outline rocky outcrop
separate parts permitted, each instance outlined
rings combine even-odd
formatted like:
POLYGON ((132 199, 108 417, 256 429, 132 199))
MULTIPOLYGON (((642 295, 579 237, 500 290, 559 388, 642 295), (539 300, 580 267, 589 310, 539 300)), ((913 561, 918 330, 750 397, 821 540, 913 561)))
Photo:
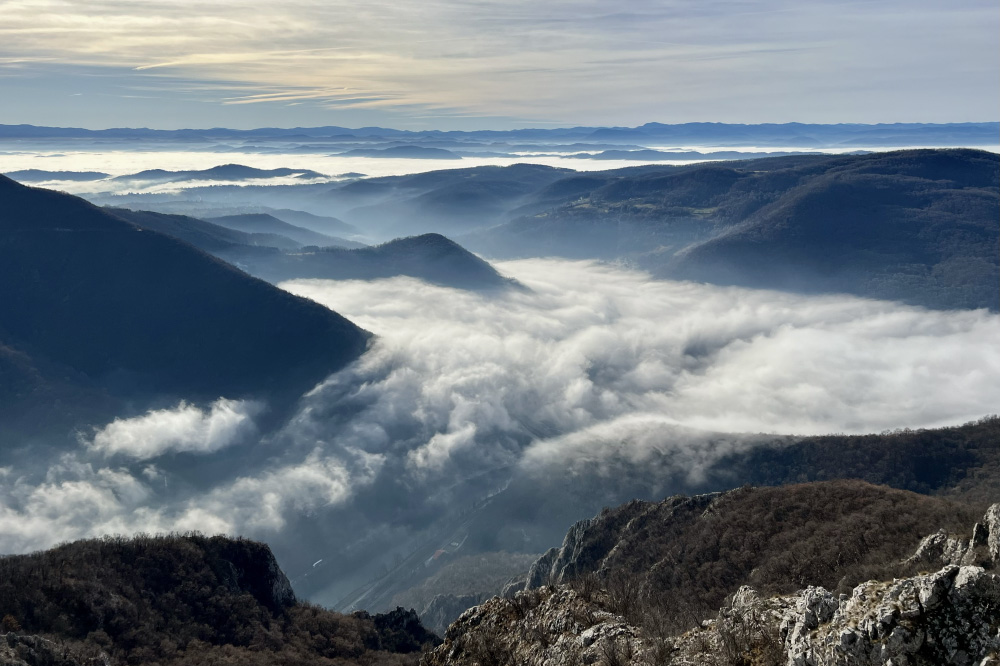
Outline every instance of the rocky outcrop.
MULTIPOLYGON (((624 605, 621 589, 589 589, 600 579, 592 577, 557 586, 547 585, 518 592, 511 598, 495 598, 466 612, 449 628, 443 645, 423 658, 422 666, 494 665, 501 666, 575 666, 583 664, 654 666, 659 664, 773 666, 988 666, 1000 659, 1000 575, 991 571, 998 563, 994 556, 1000 504, 992 506, 967 540, 938 533, 922 541, 910 565, 941 558, 978 559, 986 566, 961 565, 947 561, 933 572, 864 582, 839 595, 821 586, 809 586, 793 594, 764 597, 748 584, 739 588, 717 616, 683 632, 665 633, 655 619, 655 609, 637 595, 624 605)), ((593 521, 583 522, 570 532, 562 549, 550 551, 536 567, 560 573, 560 562, 576 553, 594 554, 593 521)), ((637 502, 631 504, 631 515, 625 523, 638 530, 644 514, 637 502)), ((709 500, 707 512, 721 508, 709 500)), ((659 592, 651 590, 647 600, 659 592)))
POLYGON ((977 666, 1000 654, 1000 577, 979 567, 949 565, 937 572, 888 582, 869 581, 855 588, 851 594, 837 597, 823 588, 809 587, 794 595, 763 599, 750 587, 741 588, 719 616, 679 636, 661 638, 607 610, 608 600, 604 592, 586 598, 566 585, 519 592, 513 599, 495 598, 467 612, 449 628, 444 645, 425 657, 421 666, 451 666, 481 664, 551 666, 586 664, 621 664, 650 665, 668 663, 708 666, 726 664, 808 666, 977 666))
POLYGON ((825 615, 802 611, 799 606, 782 620, 781 629, 790 666, 818 666, 822 664, 844 664, 848 666, 874 664, 952 664, 956 666, 972 666, 1000 648, 1000 578, 979 568, 950 565, 935 573, 889 582, 869 582, 857 587, 849 598, 837 602, 824 590, 817 590, 812 596, 825 615))
POLYGON ((1000 503, 992 505, 987 511, 982 524, 988 529, 987 546, 991 557, 994 563, 1000 563, 1000 503))
POLYGON ((537 588, 545 585, 562 583, 584 573, 599 571, 607 567, 609 557, 620 547, 627 535, 642 532, 645 523, 653 521, 659 522, 692 520, 705 511, 723 493, 713 493, 693 497, 675 496, 660 502, 632 501, 614 509, 606 510, 594 518, 577 522, 569 529, 560 548, 552 548, 536 561, 529 571, 526 585, 527 589, 537 588))
POLYGON ((208 555, 208 562, 223 584, 231 591, 235 593, 247 592, 270 610, 275 611, 292 606, 297 602, 288 578, 279 566, 269 546, 263 543, 242 539, 214 539, 208 540, 204 546, 208 555))
POLYGON ((512 666, 568 666, 576 664, 618 663, 627 664, 645 651, 639 629, 627 623, 624 618, 608 611, 599 603, 588 600, 567 586, 520 591, 511 600, 497 597, 464 613, 448 630, 444 644, 423 658, 421 666, 489 664, 512 666), (625 661, 608 662, 617 656, 625 661))
POLYGON ((32 635, 25 635, 12 632, 0 636, 0 666, 111 666, 107 654, 85 655, 76 650, 72 650, 63 645, 47 639, 32 635))
POLYGON ((990 663, 1000 649, 1000 577, 977 567, 946 566, 938 572, 886 582, 870 581, 856 587, 851 594, 837 597, 823 588, 811 587, 791 596, 762 599, 749 587, 742 588, 716 620, 675 640, 675 658, 678 662, 709 666, 720 658, 735 663, 760 664, 770 663, 791 666, 870 666, 891 664, 895 666, 973 666, 990 663))
POLYGON ((970 539, 949 535, 945 530, 941 530, 924 538, 913 555, 905 561, 915 565, 928 564, 939 566, 950 564, 958 565, 993 566, 1000 561, 1000 503, 991 506, 981 521, 974 526, 970 539))

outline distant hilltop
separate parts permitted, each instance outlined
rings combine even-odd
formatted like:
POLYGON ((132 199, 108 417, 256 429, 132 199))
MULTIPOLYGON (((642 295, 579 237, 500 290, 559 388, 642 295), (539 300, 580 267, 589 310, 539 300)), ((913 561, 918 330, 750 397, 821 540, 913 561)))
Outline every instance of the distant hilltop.
POLYGON ((665 124, 653 122, 636 127, 575 127, 567 128, 455 131, 431 130, 412 131, 378 127, 348 128, 342 127, 229 129, 225 128, 167 130, 143 128, 115 128, 98 130, 20 125, 0 125, 0 139, 38 139, 113 138, 139 140, 181 140, 242 139, 296 141, 304 140, 347 141, 391 139, 513 140, 546 141, 558 142, 586 140, 608 143, 646 144, 663 142, 681 144, 737 145, 854 146, 978 146, 999 144, 1000 122, 932 123, 826 124, 789 123, 739 124, 704 122, 665 124))

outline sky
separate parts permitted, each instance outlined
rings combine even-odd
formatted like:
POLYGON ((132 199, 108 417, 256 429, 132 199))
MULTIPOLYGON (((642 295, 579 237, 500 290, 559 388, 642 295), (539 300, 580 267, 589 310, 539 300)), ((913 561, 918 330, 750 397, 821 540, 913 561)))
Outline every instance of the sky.
POLYGON ((1000 104, 1000 8, 994 0, 638 0, 618 4, 588 0, 424 0, 420 2, 327 0, 0 0, 0 123, 88 127, 137 127, 386 126, 404 129, 499 129, 587 125, 635 126, 647 122, 940 122, 997 121, 1000 104))

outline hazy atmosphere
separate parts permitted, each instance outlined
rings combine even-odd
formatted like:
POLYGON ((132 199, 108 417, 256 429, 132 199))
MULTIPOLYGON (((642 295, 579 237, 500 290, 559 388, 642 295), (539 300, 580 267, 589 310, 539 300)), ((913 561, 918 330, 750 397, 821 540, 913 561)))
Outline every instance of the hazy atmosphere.
POLYGON ((0 666, 348 666, 592 666, 985 665, 1000 652, 1000 89, 1000 12, 994 0, 646 1, 463 2, 0 0, 0 666))

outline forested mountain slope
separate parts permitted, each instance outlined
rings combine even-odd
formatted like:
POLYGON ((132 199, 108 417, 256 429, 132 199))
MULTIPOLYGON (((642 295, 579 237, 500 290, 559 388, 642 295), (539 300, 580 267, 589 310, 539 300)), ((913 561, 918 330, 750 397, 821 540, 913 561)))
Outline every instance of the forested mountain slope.
POLYGON ((325 307, 287 293, 211 257, 184 242, 140 228, 73 196, 23 186, 0 176, 0 282, 5 300, 0 312, 0 341, 5 347, 4 372, 15 374, 25 390, 15 391, 21 409, 31 409, 44 386, 81 385, 138 402, 153 396, 172 396, 192 400, 247 396, 285 398, 298 395, 363 352, 370 335, 325 307))
POLYGON ((978 150, 944 149, 901 151, 863 155, 782 157, 670 167, 641 167, 573 176, 541 186, 510 213, 512 220, 458 239, 475 250, 496 257, 543 256, 628 260, 658 276, 804 292, 842 292, 901 301, 936 308, 1000 308, 1000 222, 1000 156, 978 150))

